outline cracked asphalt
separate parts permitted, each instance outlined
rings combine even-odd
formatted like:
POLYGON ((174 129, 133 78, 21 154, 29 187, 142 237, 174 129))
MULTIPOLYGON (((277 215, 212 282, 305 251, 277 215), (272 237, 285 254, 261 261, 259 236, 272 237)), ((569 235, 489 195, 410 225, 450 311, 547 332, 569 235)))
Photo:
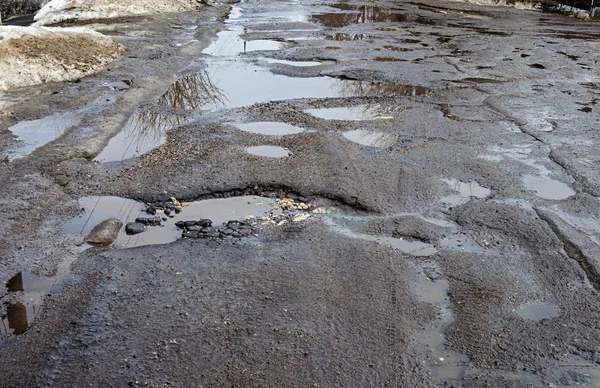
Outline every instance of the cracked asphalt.
MULTIPOLYGON (((0 199, 0 283, 9 282, 0 292, 0 387, 160 386, 191 387, 337 386, 444 387, 519 387, 600 386, 600 197, 598 101, 600 97, 598 20, 583 21, 560 14, 444 1, 390 2, 287 0, 249 1, 233 4, 216 4, 199 13, 98 22, 92 25, 125 47, 125 56, 101 74, 72 83, 48 84, 0 93, 0 199), (67 224, 82 213, 82 197, 110 196, 157 204, 181 200, 181 221, 202 201, 242 197, 290 199, 308 206, 284 211, 275 221, 239 204, 252 224, 252 235, 177 239, 169 243, 128 247, 87 247, 67 224), (56 138, 26 153, 23 146, 37 135, 16 139, 12 131, 30 121, 41 128, 54 126, 57 114, 70 119, 56 138), (285 123, 279 135, 240 129, 244 123, 285 123), (262 151, 273 157, 255 155, 252 146, 262 151)), ((113 204, 100 210, 121 215, 113 204)), ((148 227, 144 233, 161 233, 160 227, 148 227)))

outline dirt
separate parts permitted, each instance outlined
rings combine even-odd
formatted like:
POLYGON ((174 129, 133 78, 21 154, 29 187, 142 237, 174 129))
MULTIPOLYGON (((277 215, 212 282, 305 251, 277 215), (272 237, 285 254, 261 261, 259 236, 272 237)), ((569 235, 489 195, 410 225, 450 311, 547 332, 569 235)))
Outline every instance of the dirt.
POLYGON ((124 54, 103 73, 68 82, 26 87, 0 94, 0 152, 7 157, 0 165, 0 286, 0 316, 7 327, 0 342, 0 386, 208 386, 264 386, 517 387, 600 386, 598 275, 600 271, 600 176, 598 170, 596 42, 597 20, 584 21, 558 14, 454 2, 320 2, 306 1, 219 3, 200 11, 94 24, 124 47, 124 54), (143 224, 134 236, 121 229, 112 247, 92 247, 80 243, 85 234, 107 218, 143 224), (35 122, 61 131, 36 143, 35 122), (57 282, 59 291, 41 292, 57 282), (575 30, 580 39, 564 37, 575 30), (24 138, 17 142, 10 128, 24 138))

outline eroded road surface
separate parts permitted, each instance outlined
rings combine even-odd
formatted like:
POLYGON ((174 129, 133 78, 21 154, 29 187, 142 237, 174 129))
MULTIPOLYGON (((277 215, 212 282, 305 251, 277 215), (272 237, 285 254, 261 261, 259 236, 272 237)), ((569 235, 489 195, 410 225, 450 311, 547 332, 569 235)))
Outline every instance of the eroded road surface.
POLYGON ((600 386, 600 173, 599 167, 600 27, 597 22, 504 7, 481 7, 454 2, 251 1, 215 5, 202 13, 110 21, 92 26, 125 46, 125 57, 102 74, 75 82, 25 88, 0 95, 0 199, 0 268, 0 302, 0 387, 164 386, 185 387, 335 387, 515 387, 600 386), (112 217, 125 224, 111 247, 90 247, 83 239, 98 224, 112 217))

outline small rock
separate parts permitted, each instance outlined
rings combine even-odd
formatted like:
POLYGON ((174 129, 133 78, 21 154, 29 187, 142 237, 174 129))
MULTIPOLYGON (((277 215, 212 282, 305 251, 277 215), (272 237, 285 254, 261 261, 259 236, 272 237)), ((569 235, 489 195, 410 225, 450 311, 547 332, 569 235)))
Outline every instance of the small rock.
POLYGON ((86 236, 85 241, 87 243, 94 246, 109 246, 115 241, 118 236, 118 234, 124 223, 120 220, 115 218, 111 218, 104 221, 95 226, 91 232, 86 236))
POLYGON ((185 222, 183 221, 177 221, 175 224, 176 227, 182 229, 186 228, 185 227, 185 222))
POLYGON ((146 208, 146 213, 151 215, 155 215, 157 212, 157 208, 151 205, 146 208))
POLYGON ((145 231, 145 227, 143 224, 135 222, 130 222, 126 224, 125 229, 126 233, 130 235, 133 235, 141 233, 145 231))
POLYGON ((185 228, 189 228, 189 227, 197 225, 197 221, 191 220, 187 220, 189 221, 184 221, 184 224, 185 228))
POLYGON ((583 20, 589 20, 590 18, 590 14, 589 12, 581 11, 582 12, 578 12, 576 15, 577 18, 583 20))
POLYGON ((197 221, 197 225, 204 227, 208 227, 212 226, 212 221, 209 219, 199 219, 201 220, 197 221))
POLYGON ((298 214, 291 220, 294 222, 298 222, 303 221, 309 218, 310 216, 310 214, 306 213, 300 213, 302 214, 298 214))
POLYGON ((135 222, 140 223, 144 225, 155 226, 157 226, 161 224, 162 220, 160 217, 140 217, 136 218, 135 222))

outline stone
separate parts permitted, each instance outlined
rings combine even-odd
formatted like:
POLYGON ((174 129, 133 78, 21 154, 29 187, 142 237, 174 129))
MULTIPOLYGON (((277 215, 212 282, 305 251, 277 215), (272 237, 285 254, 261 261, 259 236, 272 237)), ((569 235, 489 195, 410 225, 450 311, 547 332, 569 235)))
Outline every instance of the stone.
POLYGON ((153 206, 148 206, 146 209, 146 213, 150 214, 151 215, 156 215, 157 211, 157 209, 153 206))
POLYGON ((130 235, 133 235, 141 233, 145 231, 145 227, 143 224, 135 222, 130 222, 126 224, 125 229, 126 233, 130 235))
POLYGON ((94 227, 92 231, 86 236, 85 241, 87 243, 94 246, 109 246, 115 241, 118 236, 119 232, 123 226, 123 222, 120 220, 115 218, 111 218, 103 221, 94 227))
POLYGON ((186 228, 185 227, 185 222, 183 221, 177 221, 175 224, 176 227, 182 229, 186 228))
POLYGON ((186 228, 190 228, 189 227, 197 225, 197 221, 189 220, 188 221, 184 221, 184 225, 186 228))
POLYGON ((145 225, 153 226, 157 226, 161 224, 162 221, 160 217, 139 217, 137 218, 136 218, 135 222, 145 225))
POLYGON ((199 225, 203 227, 208 227, 212 226, 212 221, 209 219, 199 219, 201 220, 197 221, 197 225, 199 225))

